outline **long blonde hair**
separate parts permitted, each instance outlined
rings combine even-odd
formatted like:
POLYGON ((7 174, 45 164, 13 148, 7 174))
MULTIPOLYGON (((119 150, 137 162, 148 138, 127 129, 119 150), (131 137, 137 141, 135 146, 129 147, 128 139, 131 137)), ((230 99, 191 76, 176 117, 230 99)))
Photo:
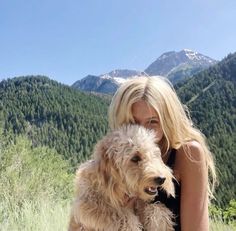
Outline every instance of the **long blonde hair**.
POLYGON ((205 137, 200 131, 200 130, 194 127, 187 107, 181 103, 171 83, 166 78, 159 76, 150 77, 144 76, 131 79, 122 84, 113 97, 112 101, 109 108, 109 124, 111 129, 115 129, 124 124, 133 123, 134 119, 132 115, 132 105, 139 100, 145 100, 149 105, 155 109, 159 116, 164 135, 162 140, 159 144, 164 155, 171 148, 179 149, 181 146, 186 147, 186 142, 194 140, 200 143, 205 154, 206 164, 210 174, 211 178, 209 181, 209 195, 213 196, 212 194, 216 180, 215 166, 214 164, 213 157, 207 145, 205 137))

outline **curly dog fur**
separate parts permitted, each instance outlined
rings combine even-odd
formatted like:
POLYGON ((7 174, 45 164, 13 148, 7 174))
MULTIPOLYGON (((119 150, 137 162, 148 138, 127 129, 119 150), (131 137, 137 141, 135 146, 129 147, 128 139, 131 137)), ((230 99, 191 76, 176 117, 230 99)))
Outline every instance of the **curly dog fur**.
POLYGON ((150 203, 158 193, 159 186, 170 195, 174 195, 174 188, 172 180, 173 176, 171 170, 162 162, 160 150, 155 142, 155 136, 154 132, 137 125, 127 125, 110 133, 97 143, 91 160, 84 163, 78 168, 76 175, 76 197, 72 207, 71 218, 69 226, 69 231, 77 231, 81 230, 90 231, 139 231, 144 230, 151 231, 155 230, 162 231, 173 231, 172 213, 162 203, 150 203), (130 208, 126 206, 127 198, 138 198, 134 208, 130 208))

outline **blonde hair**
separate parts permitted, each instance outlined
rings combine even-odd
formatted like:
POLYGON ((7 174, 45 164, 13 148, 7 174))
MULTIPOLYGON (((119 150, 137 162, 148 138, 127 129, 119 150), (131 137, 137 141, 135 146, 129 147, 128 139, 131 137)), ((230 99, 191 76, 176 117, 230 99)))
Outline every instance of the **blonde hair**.
POLYGON ((205 136, 201 133, 199 129, 195 128, 190 118, 189 112, 186 106, 181 103, 171 83, 166 78, 159 76, 149 77, 143 76, 129 80, 122 84, 113 97, 112 101, 109 108, 109 124, 111 129, 115 129, 124 124, 134 123, 134 119, 132 115, 132 105, 136 102, 143 100, 147 102, 152 107, 153 107, 159 116, 160 121, 164 135, 163 138, 159 144, 163 154, 167 153, 170 148, 179 149, 182 145, 186 150, 188 145, 183 145, 190 141, 196 140, 202 147, 205 154, 206 164, 211 177, 211 181, 209 181, 209 190, 209 195, 213 196, 212 194, 216 180, 215 167, 212 155, 206 143, 205 136))

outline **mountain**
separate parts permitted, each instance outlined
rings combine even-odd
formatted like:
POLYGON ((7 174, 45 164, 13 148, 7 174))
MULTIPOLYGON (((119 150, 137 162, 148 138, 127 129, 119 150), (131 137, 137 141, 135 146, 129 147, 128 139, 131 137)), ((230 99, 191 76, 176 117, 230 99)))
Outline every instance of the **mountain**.
POLYGON ((25 134, 32 142, 33 146, 45 145, 51 148, 53 148, 65 158, 71 161, 72 166, 76 166, 83 158, 87 158, 98 138, 105 134, 107 129, 107 113, 108 101, 100 97, 78 91, 43 76, 26 76, 0 81, 0 124, 3 129, 4 136, 10 136, 10 139, 14 139, 15 135, 25 134))
POLYGON ((191 76, 196 73, 205 69, 212 65, 216 64, 218 62, 217 61, 209 57, 193 51, 188 49, 184 49, 179 52, 171 51, 163 54, 155 61, 145 69, 145 71, 148 75, 152 76, 157 75, 165 76, 173 83, 179 82, 179 81, 191 76))
POLYGON ((181 99, 189 108, 193 121, 201 130, 207 136, 210 148, 214 155, 219 179, 219 186, 217 189, 216 202, 222 207, 228 204, 229 200, 236 197, 236 186, 235 182, 236 174, 236 170, 235 166, 236 160, 236 53, 229 55, 219 63, 212 67, 195 75, 191 78, 184 82, 180 83, 175 86, 178 94, 181 99))
POLYGON ((173 51, 164 53, 154 62, 146 68, 143 72, 139 71, 129 70, 115 70, 105 74, 97 76, 89 75, 80 80, 76 81, 72 86, 73 88, 83 90, 81 91, 97 92, 101 93, 112 94, 116 91, 120 84, 128 79, 133 77, 142 75, 159 76, 166 76, 174 84, 182 80, 190 77, 194 74, 207 68, 212 65, 216 64, 217 61, 199 53, 187 49, 181 50, 183 51, 177 52, 173 51))
POLYGON ((118 86, 126 80, 135 76, 139 76, 143 74, 143 73, 138 71, 132 70, 124 70, 118 69, 120 70, 115 70, 105 74, 99 76, 89 75, 82 79, 75 82, 72 86, 72 88, 79 89, 85 91, 89 91, 102 93, 111 94, 115 92, 118 86))

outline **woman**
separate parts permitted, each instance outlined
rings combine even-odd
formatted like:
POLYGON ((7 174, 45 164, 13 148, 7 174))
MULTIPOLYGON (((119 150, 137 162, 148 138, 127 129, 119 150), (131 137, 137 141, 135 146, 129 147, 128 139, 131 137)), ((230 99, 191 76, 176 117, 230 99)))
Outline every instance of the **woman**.
POLYGON ((112 100, 109 110, 109 122, 111 129, 115 129, 123 124, 134 123, 141 125, 147 128, 155 130, 158 144, 161 149, 163 161, 172 168, 176 179, 175 182, 176 198, 168 198, 162 191, 155 200, 163 203, 172 210, 176 218, 175 221, 176 225, 174 230, 189 231, 209 231, 208 204, 209 199, 212 195, 212 191, 216 177, 214 164, 212 156, 206 144, 204 135, 197 129, 193 125, 186 107, 182 105, 175 92, 171 84, 165 79, 161 77, 147 77, 146 76, 132 79, 125 82, 117 91, 112 100), (209 181, 208 172, 211 173, 212 182, 209 181))

